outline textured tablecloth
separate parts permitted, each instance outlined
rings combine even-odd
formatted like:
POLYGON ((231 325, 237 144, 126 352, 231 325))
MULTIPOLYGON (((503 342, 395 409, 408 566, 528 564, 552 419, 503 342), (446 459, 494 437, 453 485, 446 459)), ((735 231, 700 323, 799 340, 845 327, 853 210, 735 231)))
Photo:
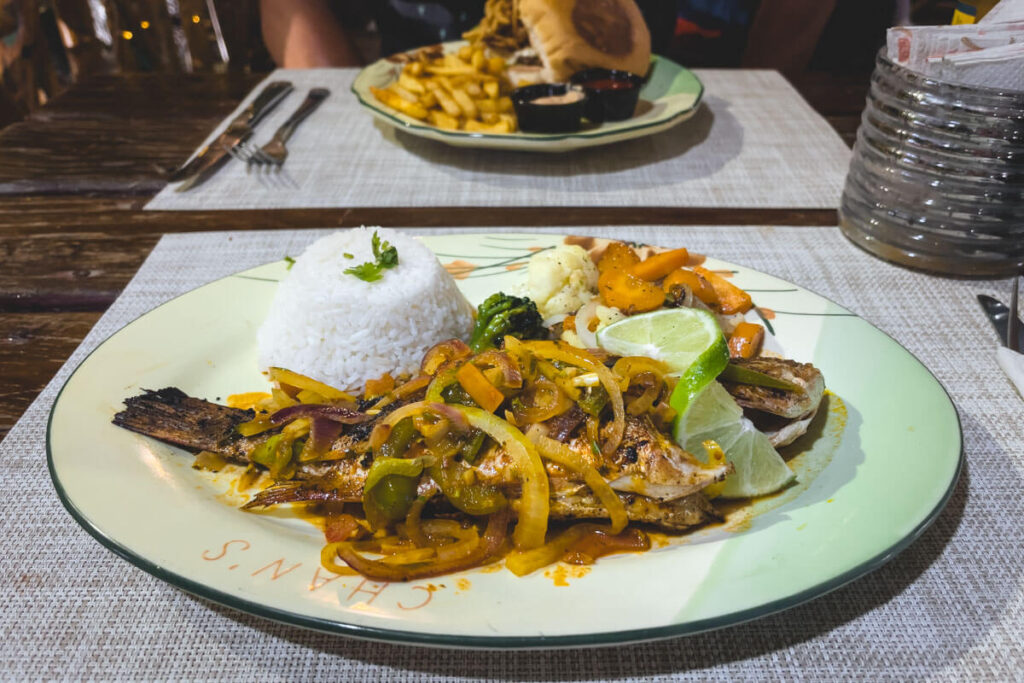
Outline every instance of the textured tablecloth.
MULTIPOLYGON (((0 521, 0 583, 4 590, 0 632, 7 645, 0 652, 0 675, 11 678, 190 679, 459 680, 481 678, 540 680, 657 679, 686 676, 717 680, 1022 680, 1024 668, 1024 529, 1024 424, 1021 401, 992 359, 996 338, 973 298, 978 291, 1007 297, 1008 282, 955 282, 900 270, 858 251, 833 228, 694 227, 690 228, 593 228, 574 232, 685 246, 795 281, 845 305, 896 338, 928 366, 953 396, 964 426, 966 466, 948 506, 919 540, 883 568, 812 602, 754 622, 711 633, 647 644, 551 652, 458 652, 374 643, 306 631, 259 619, 192 597, 125 563, 77 527, 58 500, 47 475, 44 436, 48 411, 63 381, 96 344, 148 309, 203 282, 298 251, 320 233, 314 231, 192 234, 164 236, 138 274, 0 446, 6 489, 0 521)), ((882 386, 878 391, 900 391, 898 386, 882 386)))
MULTIPOLYGON (((267 80, 290 79, 297 89, 261 124, 253 140, 261 145, 300 102, 310 87, 327 86, 333 93, 292 138, 284 178, 268 179, 247 171, 242 163, 232 160, 205 184, 181 194, 168 186, 147 205, 146 209, 179 210, 333 207, 540 206, 762 207, 833 208, 838 205, 851 152, 839 136, 777 71, 697 70, 705 86, 704 103, 693 118, 661 134, 608 146, 560 154, 464 149, 413 136, 376 122, 349 91, 356 69, 322 69, 318 70, 278 70, 267 80)), ((233 114, 213 133, 218 134, 233 114)))

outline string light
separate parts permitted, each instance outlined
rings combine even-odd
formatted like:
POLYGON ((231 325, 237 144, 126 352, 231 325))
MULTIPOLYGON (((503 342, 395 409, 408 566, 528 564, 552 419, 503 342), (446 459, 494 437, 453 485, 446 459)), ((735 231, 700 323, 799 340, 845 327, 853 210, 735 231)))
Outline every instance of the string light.
POLYGON ((192 16, 192 22, 196 24, 200 23, 201 19, 199 15, 195 14, 193 15, 192 16))
POLYGON ((140 22, 140 27, 144 30, 146 30, 150 28, 150 22, 145 20, 144 20, 140 22))
POLYGON ((125 40, 130 40, 133 38, 133 34, 131 31, 125 30, 120 33, 125 40))

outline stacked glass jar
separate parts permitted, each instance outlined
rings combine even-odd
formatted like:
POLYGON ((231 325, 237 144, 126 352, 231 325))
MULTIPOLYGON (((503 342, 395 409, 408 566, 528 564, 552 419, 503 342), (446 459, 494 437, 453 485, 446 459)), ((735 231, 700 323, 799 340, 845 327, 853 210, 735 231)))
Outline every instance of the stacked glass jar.
POLYGON ((922 270, 965 277, 1002 277, 1024 272, 1024 93, 975 88, 929 79, 891 62, 882 50, 878 56, 840 208, 840 229, 856 244, 885 259, 922 270))

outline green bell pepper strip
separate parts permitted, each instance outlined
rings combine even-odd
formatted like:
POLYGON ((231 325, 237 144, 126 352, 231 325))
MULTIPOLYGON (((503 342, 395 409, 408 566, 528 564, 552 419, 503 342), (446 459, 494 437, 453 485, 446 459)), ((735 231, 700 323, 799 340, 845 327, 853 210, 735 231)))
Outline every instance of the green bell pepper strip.
POLYGON ((428 471, 432 479, 438 484, 442 493, 454 507, 468 514, 479 516, 491 514, 509 505, 507 499, 496 487, 483 484, 466 484, 462 475, 471 468, 464 464, 450 460, 446 465, 434 464, 428 471))
POLYGON ((408 459, 393 457, 379 457, 375 458, 368 473, 364 488, 364 493, 371 490, 384 478, 390 476, 399 476, 416 479, 421 474, 424 468, 433 464, 437 460, 429 454, 415 458, 408 459))
POLYGON ((473 437, 465 443, 465 445, 458 451, 465 462, 473 465, 482 448, 487 437, 482 431, 477 431, 473 437))
POLYGON ((456 373, 458 369, 458 365, 454 365, 436 374, 428 387, 425 397, 424 402, 429 403, 433 402, 444 403, 442 391, 450 385, 456 382, 456 373))
POLYGON ((609 396, 606 390, 601 386, 594 386, 583 392, 578 401, 578 405, 584 412, 593 417, 599 417, 601 412, 609 402, 609 396))
POLYGON ((269 438, 257 446, 250 454, 249 458, 253 462, 269 467, 273 464, 274 457, 277 445, 283 437, 280 433, 269 438))
POLYGON ((411 416, 402 419, 392 427, 388 436, 378 453, 375 453, 376 458, 398 458, 407 450, 410 443, 418 434, 411 416))
POLYGON ((804 393, 804 389, 797 384, 783 380, 761 372, 730 363, 725 368, 719 375, 718 379, 739 384, 765 387, 800 393, 804 393))
POLYGON ((441 392, 442 396, 443 402, 447 404, 457 404, 472 407, 479 407, 472 398, 457 381, 447 387, 441 392))
POLYGON ((363 501, 363 507, 366 518, 374 530, 386 527, 389 524, 404 518, 415 499, 418 479, 399 475, 387 475, 378 480, 373 489, 364 490, 363 501))
POLYGON ((416 497, 418 479, 425 466, 431 465, 436 461, 432 456, 422 456, 410 459, 383 457, 375 459, 368 473, 363 492, 363 507, 365 516, 375 530, 404 518, 416 497))
POLYGON ((292 447, 281 448, 284 434, 276 434, 257 446, 249 456, 251 461, 263 465, 268 468, 272 477, 278 478, 290 462, 292 457, 292 447))

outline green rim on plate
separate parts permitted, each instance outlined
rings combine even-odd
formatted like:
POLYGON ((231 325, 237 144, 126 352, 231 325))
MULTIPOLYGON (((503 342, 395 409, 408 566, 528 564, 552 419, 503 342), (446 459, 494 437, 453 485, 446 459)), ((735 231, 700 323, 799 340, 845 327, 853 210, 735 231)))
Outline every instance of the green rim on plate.
MULTIPOLYGON (((414 135, 460 146, 528 151, 562 152, 584 147, 596 146, 650 135, 670 128, 693 116, 703 97, 704 88, 697 76, 687 69, 666 58, 654 55, 647 82, 640 91, 640 101, 650 106, 631 119, 604 123, 592 129, 566 134, 540 134, 530 133, 492 134, 441 129, 395 111, 376 100, 369 87, 384 88, 395 79, 399 64, 382 59, 364 68, 357 76, 351 88, 358 99, 378 120, 414 135)), ((465 42, 444 43, 446 51, 454 51, 465 42)))
MULTIPOLYGON (((224 477, 191 470, 191 459, 178 450, 113 426, 109 421, 125 397, 170 385, 210 399, 266 386, 255 365, 255 332, 287 264, 273 263, 217 280, 167 302, 130 323, 98 346, 74 371, 57 396, 47 427, 47 461, 57 494, 77 522, 105 546, 138 567, 182 589, 245 612, 294 625, 358 637, 443 647, 530 648, 600 645, 685 635, 735 624, 786 609, 826 593, 881 566, 920 536, 949 500, 962 463, 962 440, 957 412, 939 382, 904 348, 862 319, 822 297, 761 272, 709 258, 707 267, 735 271, 735 282, 752 293, 789 356, 818 365, 830 389, 828 409, 791 459, 801 481, 737 527, 701 529, 642 555, 611 555, 584 571, 541 572, 519 579, 507 571, 476 570, 416 584, 374 584, 357 577, 337 577, 318 569, 322 533, 297 518, 240 512, 224 477)), ((494 234, 423 237, 474 304, 493 292, 516 285, 526 274, 516 265, 562 241, 559 235, 494 234)))

